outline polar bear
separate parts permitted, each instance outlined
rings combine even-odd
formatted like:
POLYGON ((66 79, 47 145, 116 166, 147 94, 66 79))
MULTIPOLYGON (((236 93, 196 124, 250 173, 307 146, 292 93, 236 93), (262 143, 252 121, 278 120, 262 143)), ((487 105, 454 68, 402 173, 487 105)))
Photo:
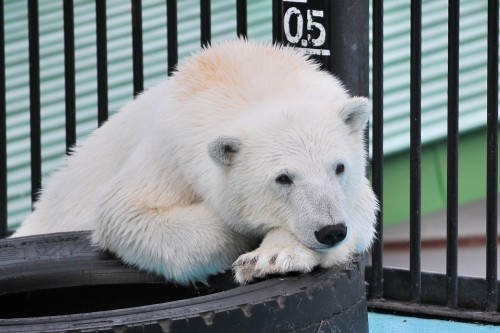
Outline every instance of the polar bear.
POLYGON ((65 231, 92 230, 92 243, 100 248, 112 251, 125 263, 163 276, 170 281, 181 284, 204 281, 211 275, 233 268, 236 280, 242 285, 271 274, 283 274, 291 271, 308 272, 317 266, 330 267, 348 261, 354 253, 367 251, 372 243, 377 202, 365 174, 365 155, 363 132, 370 114, 367 98, 349 96, 339 80, 322 70, 298 50, 264 43, 235 40, 204 49, 185 61, 171 78, 148 90, 129 103, 93 134, 67 158, 65 166, 56 172, 43 189, 34 210, 13 237, 65 231))

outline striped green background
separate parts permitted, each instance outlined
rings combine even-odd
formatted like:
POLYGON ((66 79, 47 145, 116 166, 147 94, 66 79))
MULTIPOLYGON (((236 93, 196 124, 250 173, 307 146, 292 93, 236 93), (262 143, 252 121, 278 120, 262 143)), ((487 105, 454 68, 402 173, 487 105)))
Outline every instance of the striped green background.
MULTIPOLYGON (((386 176, 386 221, 391 222, 405 219, 406 213, 392 213, 406 208, 397 194, 401 189, 399 175, 406 174, 405 167, 409 142, 410 19, 409 0, 386 0, 384 24, 385 35, 384 136, 385 153, 388 158, 386 176), (397 165, 390 161, 401 161, 397 165)), ((8 203, 9 225, 14 228, 30 211, 29 100, 27 6, 24 0, 5 0, 5 10, 8 162, 8 203)), ((64 128, 64 84, 63 17, 61 0, 42 0, 39 5, 40 27, 42 144, 43 172, 45 176, 60 165, 65 151, 64 128)), ((424 143, 435 143, 446 137, 447 1, 423 0, 422 117, 423 127, 422 138, 424 143)), ((465 133, 484 127, 486 119, 486 38, 487 0, 461 0, 460 70, 460 128, 465 133)), ((77 127, 78 142, 82 142, 85 136, 97 126, 95 9, 94 0, 75 0, 76 91, 77 127)), ((131 15, 130 0, 107 0, 109 96, 109 109, 113 112, 133 97, 132 82, 131 15)), ((146 88, 165 78, 167 69, 166 42, 166 0, 143 0, 144 75, 146 88)), ((178 5, 180 59, 199 48, 199 1, 181 0, 178 5)), ((212 0, 212 33, 214 41, 236 37, 235 0, 212 0)), ((249 37, 254 39, 271 40, 272 16, 270 0, 248 0, 249 37)), ((435 165, 432 173, 438 170, 435 165)))

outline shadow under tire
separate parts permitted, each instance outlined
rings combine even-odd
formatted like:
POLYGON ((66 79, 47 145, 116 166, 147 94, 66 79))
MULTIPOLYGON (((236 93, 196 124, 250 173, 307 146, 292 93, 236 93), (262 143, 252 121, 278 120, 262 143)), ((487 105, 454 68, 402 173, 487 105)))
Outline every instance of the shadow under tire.
POLYGON ((245 286, 239 286, 234 283, 230 272, 213 277, 208 286, 202 285, 187 287, 166 283, 160 278, 124 265, 111 254, 98 251, 90 245, 90 235, 87 231, 15 238, 0 241, 0 332, 58 332, 62 331, 85 332, 234 332, 242 333, 273 332, 368 332, 368 321, 364 282, 364 266, 360 257, 345 267, 333 268, 328 270, 318 269, 308 274, 275 277, 245 286))

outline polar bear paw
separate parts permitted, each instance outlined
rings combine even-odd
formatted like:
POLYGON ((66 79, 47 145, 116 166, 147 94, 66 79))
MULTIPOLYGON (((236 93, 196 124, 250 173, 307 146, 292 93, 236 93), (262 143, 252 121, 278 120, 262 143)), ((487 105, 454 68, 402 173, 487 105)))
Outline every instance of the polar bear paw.
POLYGON ((283 248, 258 248, 254 251, 243 254, 234 262, 233 267, 236 281, 241 284, 246 284, 269 275, 276 274, 285 274, 290 272, 309 273, 313 268, 319 264, 318 254, 315 252, 303 246, 296 245, 283 248))

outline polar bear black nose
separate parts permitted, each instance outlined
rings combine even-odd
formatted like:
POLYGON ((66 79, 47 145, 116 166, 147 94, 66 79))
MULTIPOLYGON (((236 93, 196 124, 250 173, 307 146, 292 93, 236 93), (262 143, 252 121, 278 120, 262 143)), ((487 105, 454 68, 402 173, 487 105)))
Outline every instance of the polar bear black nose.
POLYGON ((315 236, 318 241, 322 244, 332 247, 336 245, 345 239, 347 234, 347 228, 345 224, 341 223, 340 224, 330 225, 326 226, 315 232, 315 236))

